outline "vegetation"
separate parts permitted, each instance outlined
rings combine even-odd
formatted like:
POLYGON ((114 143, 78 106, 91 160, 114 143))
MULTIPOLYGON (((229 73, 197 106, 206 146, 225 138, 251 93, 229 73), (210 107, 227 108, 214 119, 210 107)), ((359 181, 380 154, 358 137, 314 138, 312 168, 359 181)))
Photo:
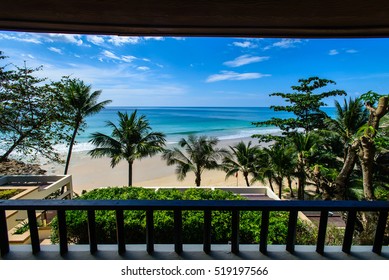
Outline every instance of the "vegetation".
POLYGON ((0 190, 0 200, 4 199, 5 200, 10 198, 18 194, 24 190, 16 189, 3 189, 5 190, 0 190))
POLYGON ((201 184, 201 176, 204 170, 220 169, 221 167, 218 161, 229 153, 224 149, 217 148, 218 139, 213 137, 189 135, 188 139, 182 138, 178 143, 180 147, 185 149, 186 154, 177 148, 167 149, 163 152, 162 158, 166 161, 168 165, 177 165, 176 172, 178 180, 183 180, 188 172, 190 171, 195 173, 195 185, 199 187, 201 184))
MULTIPOLYGON (((96 189, 82 195, 79 199, 140 199, 147 200, 151 199, 180 200, 218 200, 245 199, 240 196, 232 193, 219 190, 212 191, 207 189, 193 188, 182 192, 176 189, 160 189, 156 191, 149 189, 130 187, 114 187, 102 189, 96 189)), ((125 242, 129 244, 138 243, 145 243, 146 230, 145 211, 124 211, 124 220, 125 242)), ((87 211, 66 211, 66 218, 69 242, 80 244, 88 243, 87 218, 87 211)), ((183 243, 203 243, 203 211, 183 211, 183 243)), ((240 218, 240 242, 248 244, 259 242, 261 219, 261 214, 256 211, 243 211, 240 218)), ((154 211, 154 219, 155 239, 156 243, 173 243, 174 229, 174 216, 172 211, 154 211)), ((116 243, 116 231, 111 229, 116 228, 116 220, 114 211, 96 211, 96 226, 98 243, 116 243)), ((231 215, 229 211, 212 211, 212 234, 211 238, 213 243, 227 244, 231 237, 231 215)), ((268 238, 269 244, 285 244, 287 234, 288 212, 271 212, 269 224, 269 234, 268 238)), ((315 244, 316 240, 311 226, 299 220, 297 230, 297 244, 315 244)), ((58 242, 58 226, 56 218, 52 223, 52 243, 58 242)), ((330 234, 330 238, 337 240, 331 242, 340 242, 330 234)))
POLYGON ((97 147, 87 153, 93 157, 98 157, 107 156, 111 158, 111 167, 113 168, 123 159, 127 161, 129 170, 128 175, 128 186, 132 186, 132 167, 135 160, 154 155, 162 151, 165 144, 165 134, 158 132, 152 132, 148 121, 144 115, 138 116, 136 109, 130 116, 126 113, 118 112, 119 124, 117 125, 110 121, 107 122, 107 126, 112 128, 111 136, 97 132, 93 134, 90 142, 97 147))
POLYGON ((111 100, 106 100, 98 103, 98 99, 101 93, 101 90, 91 92, 91 85, 87 85, 82 81, 78 79, 67 79, 65 85, 64 90, 63 103, 64 109, 69 115, 69 119, 71 120, 69 124, 73 129, 73 133, 69 143, 69 148, 66 161, 65 166, 64 174, 67 174, 72 152, 72 149, 75 142, 75 139, 78 133, 83 130, 86 125, 85 118, 89 116, 93 115, 101 111, 105 106, 111 102, 111 100))
MULTIPOLYGON (((59 155, 53 148, 55 144, 62 143, 68 139, 66 127, 65 123, 66 117, 61 109, 61 95, 59 83, 48 82, 46 78, 38 78, 38 72, 42 70, 42 67, 35 68, 21 67, 10 64, 0 67, 0 111, 1 117, 0 121, 1 149, 3 153, 0 157, 0 161, 6 161, 12 152, 17 152, 24 157, 27 155, 35 156, 40 155, 55 161, 60 161, 59 155)), ((0 60, 6 57, 0 53, 0 60)))
POLYGON ((230 146, 231 154, 225 156, 222 163, 222 167, 226 173, 226 178, 233 176, 238 176, 238 172, 242 173, 245 180, 247 186, 251 186, 248 178, 249 174, 254 174, 256 169, 255 165, 257 161, 257 157, 259 152, 259 146, 251 146, 251 141, 249 141, 247 145, 242 141, 234 146, 230 146))
POLYGON ((319 93, 314 93, 319 89, 331 84, 335 84, 335 82, 331 80, 323 79, 316 77, 311 77, 307 79, 301 79, 298 81, 300 85, 290 87, 296 92, 290 93, 282 93, 278 92, 270 94, 270 96, 277 96, 283 98, 285 102, 290 103, 290 105, 284 106, 270 106, 275 111, 284 111, 293 113, 294 118, 283 119, 273 118, 267 121, 254 123, 254 125, 260 126, 269 125, 278 127, 286 133, 296 131, 299 129, 303 129, 304 133, 308 133, 316 129, 320 129, 325 128, 325 119, 329 117, 327 115, 320 107, 328 105, 323 102, 323 99, 331 96, 346 95, 345 91, 339 90, 335 90, 319 93))

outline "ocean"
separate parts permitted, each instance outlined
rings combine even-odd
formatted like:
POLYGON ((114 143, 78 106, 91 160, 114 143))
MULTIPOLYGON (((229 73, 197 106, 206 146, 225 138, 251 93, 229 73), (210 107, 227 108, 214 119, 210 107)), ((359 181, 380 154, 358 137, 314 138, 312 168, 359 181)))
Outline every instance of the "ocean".
MULTIPOLYGON (((138 110, 138 115, 144 114, 148 120, 153 131, 162 132, 166 135, 167 144, 173 144, 178 142, 181 138, 186 137, 191 134, 213 136, 219 138, 219 140, 228 140, 239 139, 249 137, 255 134, 274 134, 279 132, 279 129, 275 127, 255 127, 252 122, 264 121, 273 117, 282 118, 292 117, 292 114, 285 112, 275 112, 271 109, 267 107, 107 107, 98 113, 86 119, 87 127, 76 138, 77 143, 72 151, 77 152, 91 150, 93 147, 89 142, 91 134, 95 132, 99 132, 110 135, 111 129, 105 125, 107 121, 111 121, 116 124, 118 120, 117 112, 128 112, 130 115, 134 110, 138 110)), ((335 108, 327 107, 322 109, 331 117, 335 115, 335 108)), ((66 153, 67 149, 66 145, 58 145, 56 148, 61 152, 66 153)))

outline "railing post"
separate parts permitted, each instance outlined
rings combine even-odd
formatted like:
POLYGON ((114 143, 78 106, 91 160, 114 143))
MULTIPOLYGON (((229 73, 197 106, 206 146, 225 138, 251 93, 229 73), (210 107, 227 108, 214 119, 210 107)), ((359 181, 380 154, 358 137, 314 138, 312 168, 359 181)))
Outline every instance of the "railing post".
POLYGON ((119 209, 117 210, 116 211, 116 226, 117 234, 118 252, 119 254, 123 254, 126 250, 125 244, 124 225, 124 217, 123 210, 119 209))
POLYGON ((376 229, 375 237, 372 251, 377 254, 381 254, 382 248, 382 246, 385 230, 388 217, 388 211, 380 211, 379 216, 379 217, 376 229))
POLYGON ((239 211, 237 210, 232 210, 232 226, 231 245, 231 252, 235 254, 238 254, 239 252, 239 211))
POLYGON ((322 254, 324 253, 325 241, 327 227, 328 221, 328 210, 322 210, 321 212, 320 219, 318 235, 316 250, 317 253, 322 254))
POLYGON ((181 209, 177 210, 174 210, 174 232, 175 252, 178 254, 182 253, 183 249, 183 245, 182 228, 182 213, 181 209))
POLYGON ((154 251, 154 227, 153 210, 151 209, 147 210, 146 211, 146 236, 147 250, 148 254, 152 254, 154 251))
POLYGON ((350 253, 353 239, 354 228, 356 220, 356 213, 358 213, 354 210, 350 210, 348 213, 347 221, 346 226, 344 238, 342 247, 342 251, 348 254, 350 253))
POLYGON ((9 254, 9 246, 8 231, 6 219, 6 214, 5 210, 0 210, 0 252, 1 256, 5 256, 8 252, 9 254))
POLYGON ((95 210, 88 210, 88 235, 89 239, 90 249, 91 254, 94 254, 97 250, 96 228, 95 215, 95 210))
POLYGON ((58 223, 59 235, 60 254, 62 255, 68 252, 67 234, 66 219, 65 211, 63 210, 57 210, 58 223))
POLYGON ((204 231, 203 246, 203 250, 205 253, 209 253, 211 250, 211 230, 212 212, 209 210, 205 210, 204 213, 204 231))
POLYGON ((39 252, 40 250, 40 246, 38 229, 37 225, 36 212, 35 210, 29 210, 27 211, 28 217, 28 221, 30 234, 32 249, 32 253, 35 254, 39 252))
POLYGON ((269 211, 267 210, 263 210, 265 211, 262 211, 261 223, 260 240, 260 252, 264 254, 268 253, 267 252, 267 244, 268 234, 269 228, 268 230, 269 222, 269 211))
POLYGON ((288 252, 293 253, 295 249, 296 231, 296 227, 298 215, 298 211, 296 210, 291 210, 289 214, 288 230, 287 239, 286 249, 288 252))

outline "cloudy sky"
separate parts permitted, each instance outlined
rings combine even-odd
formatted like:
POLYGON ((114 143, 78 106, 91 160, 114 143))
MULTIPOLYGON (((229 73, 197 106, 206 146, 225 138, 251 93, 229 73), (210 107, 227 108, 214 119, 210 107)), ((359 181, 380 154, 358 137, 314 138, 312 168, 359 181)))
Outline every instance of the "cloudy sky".
MULTIPOLYGON (((39 74, 52 80, 58 80, 61 76, 68 75, 82 79, 96 90, 102 89, 102 99, 112 99, 113 106, 268 106, 278 104, 282 101, 268 95, 273 92, 290 92, 290 86, 297 84, 297 79, 315 76, 334 80, 337 84, 329 89, 344 89, 352 98, 370 90, 383 94, 389 93, 389 39, 269 39, 225 38, 130 37, 0 32, 0 49, 9 57, 7 61, 20 65, 26 64, 31 67, 43 65, 43 71, 39 74)), ((329 105, 333 106, 333 100, 328 100, 329 105)))

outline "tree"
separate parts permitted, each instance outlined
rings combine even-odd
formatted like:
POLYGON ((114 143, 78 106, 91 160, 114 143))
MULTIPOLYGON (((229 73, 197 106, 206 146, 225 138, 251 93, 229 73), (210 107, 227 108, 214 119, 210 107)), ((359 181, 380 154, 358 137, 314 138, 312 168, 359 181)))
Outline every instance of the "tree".
POLYGON ((70 141, 69 146, 65 167, 64 174, 67 174, 73 147, 75 140, 77 134, 84 129, 85 125, 86 125, 85 120, 86 117, 93 115, 101 111, 105 106, 111 102, 111 100, 107 100, 100 102, 97 101, 101 93, 101 90, 91 92, 91 85, 85 85, 83 81, 76 79, 72 79, 67 81, 67 83, 64 89, 64 100, 65 110, 67 110, 70 116, 71 120, 70 125, 73 129, 73 133, 70 141))
POLYGON ((148 121, 144 115, 138 117, 136 109, 130 116, 126 113, 118 112, 119 124, 117 125, 110 121, 107 122, 107 126, 113 128, 111 136, 109 136, 99 132, 93 133, 90 142, 97 147, 87 153, 93 157, 93 158, 107 156, 111 158, 111 167, 113 168, 123 159, 128 162, 128 185, 132 187, 132 167, 135 160, 154 155, 164 150, 165 142, 166 142, 164 134, 159 132, 152 132, 148 121))
POLYGON ((251 140, 247 145, 242 141, 234 146, 229 146, 232 152, 232 153, 226 156, 223 160, 222 164, 223 168, 226 173, 226 178, 234 175, 238 172, 242 172, 247 186, 251 186, 248 179, 249 174, 254 172, 255 168, 256 155, 258 154, 259 146, 251 146, 251 140))
POLYGON ((291 175, 294 171, 294 166, 295 166, 293 154, 293 150, 289 147, 282 143, 278 142, 273 145, 269 148, 264 148, 264 152, 268 155, 269 165, 265 167, 272 170, 272 177, 274 181, 277 185, 279 190, 278 191, 280 200, 282 197, 282 191, 284 177, 288 179, 288 183, 291 193, 291 197, 294 197, 293 191, 291 185, 291 178, 290 180, 291 175))
POLYGON ((359 143, 358 157, 359 157, 362 169, 364 195, 366 200, 371 200, 375 199, 373 185, 374 164, 374 160, 376 152, 376 147, 375 140, 378 132, 380 121, 389 111, 389 96, 378 96, 374 92, 369 92, 361 96, 361 98, 366 100, 365 105, 369 112, 369 118, 365 129, 363 134, 360 138, 359 143), (370 99, 375 96, 379 97, 378 102, 373 102, 370 99), (376 103, 378 103, 376 107, 374 107, 376 103))
POLYGON ((344 99, 343 107, 335 100, 336 114, 336 118, 329 121, 329 130, 338 136, 343 145, 343 165, 335 180, 335 196, 339 199, 346 199, 349 179, 354 168, 357 158, 358 143, 356 141, 357 133, 366 122, 368 118, 368 114, 360 99, 352 99, 350 98, 348 102, 344 99))
POLYGON ((1 147, 4 152, 0 157, 0 161, 6 161, 12 152, 18 152, 24 156, 30 155, 35 156, 39 154, 52 160, 60 161, 59 154, 54 150, 54 145, 64 142, 67 138, 65 126, 66 121, 65 116, 60 109, 60 90, 57 83, 47 83, 47 78, 40 78, 36 77, 36 72, 42 70, 42 67, 32 68, 13 66, 13 69, 7 71, 4 66, 0 70, 1 77, 0 90, 0 106, 1 116, 0 121, 1 143, 1 147))
POLYGON ((316 152, 319 140, 313 132, 306 134, 296 133, 292 134, 290 140, 294 151, 297 157, 297 161, 296 176, 298 180, 298 199, 304 200, 305 189, 306 181, 310 163, 310 159, 316 152))
POLYGON ((298 81, 300 85, 290 87, 296 92, 290 93, 280 93, 278 92, 270 94, 270 96, 278 96, 284 99, 285 102, 290 103, 290 105, 284 106, 270 106, 275 111, 284 111, 292 113, 295 116, 287 119, 273 118, 267 121, 252 123, 257 126, 277 126, 285 133, 294 132, 302 128, 306 134, 315 129, 320 129, 325 127, 325 119, 327 118, 327 114, 319 108, 326 105, 322 100, 328 97, 342 95, 347 95, 343 90, 333 90, 316 94, 315 91, 330 84, 335 84, 335 82, 331 80, 323 79, 316 77, 311 77, 307 79, 301 79, 298 81))
POLYGON ((211 170, 220 168, 219 160, 228 153, 225 149, 217 148, 218 139, 213 137, 189 135, 188 139, 182 138, 178 144, 180 147, 185 149, 186 154, 176 147, 172 149, 166 149, 163 153, 162 158, 167 161, 167 165, 177 165, 176 172, 178 180, 183 180, 188 172, 190 171, 195 173, 195 186, 201 186, 201 176, 204 170, 211 170))

